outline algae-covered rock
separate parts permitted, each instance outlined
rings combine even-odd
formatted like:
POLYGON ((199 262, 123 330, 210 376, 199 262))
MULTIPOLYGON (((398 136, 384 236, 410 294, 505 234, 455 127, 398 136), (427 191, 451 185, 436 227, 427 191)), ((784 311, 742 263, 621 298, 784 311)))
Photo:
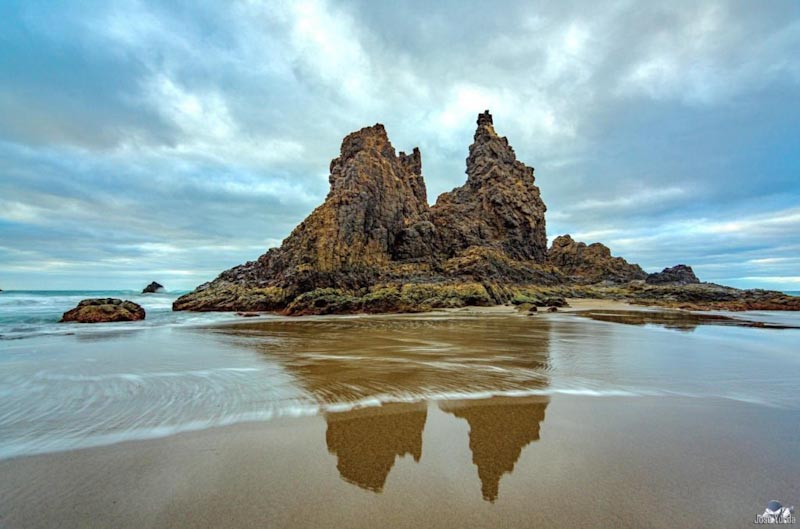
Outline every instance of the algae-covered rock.
POLYGON ((60 322, 93 323, 136 321, 145 319, 145 310, 139 305, 130 301, 113 298, 97 298, 95 299, 86 299, 81 301, 78 306, 64 313, 60 322))

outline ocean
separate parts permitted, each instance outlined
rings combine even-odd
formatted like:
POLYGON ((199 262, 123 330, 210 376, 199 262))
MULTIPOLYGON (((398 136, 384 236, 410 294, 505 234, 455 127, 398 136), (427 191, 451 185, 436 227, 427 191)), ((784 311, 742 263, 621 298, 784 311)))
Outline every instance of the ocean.
POLYGON ((91 290, 55 291, 10 290, 0 292, 0 340, 18 339, 42 335, 59 335, 79 333, 106 333, 112 330, 130 330, 152 327, 206 324, 214 322, 234 319, 235 315, 228 313, 198 313, 176 312, 171 311, 172 302, 186 291, 181 291, 143 294, 139 291, 127 290, 111 290, 99 291, 91 290), (129 299, 145 308, 147 318, 142 321, 105 324, 101 326, 67 325, 58 323, 63 313, 73 308, 84 298, 109 298, 129 299))

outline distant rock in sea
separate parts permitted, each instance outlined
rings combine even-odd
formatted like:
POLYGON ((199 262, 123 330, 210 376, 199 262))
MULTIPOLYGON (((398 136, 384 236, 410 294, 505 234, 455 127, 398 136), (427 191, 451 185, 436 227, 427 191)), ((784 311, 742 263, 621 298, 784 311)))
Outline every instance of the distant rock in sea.
POLYGON ((646 283, 656 285, 684 285, 701 283, 693 271, 691 267, 683 264, 679 264, 675 266, 663 269, 663 271, 658 273, 649 274, 646 279, 646 283))
POLYGON ((164 290, 164 286, 154 281, 145 287, 142 291, 143 294, 148 293, 152 293, 163 292, 164 290))
POLYGON ((697 282, 693 272, 676 267, 659 275, 665 282, 653 284, 641 267, 613 254, 604 244, 576 242, 568 234, 556 238, 548 250, 545 223, 546 208, 531 167, 518 160, 507 139, 497 134, 489 111, 478 115, 477 126, 466 162, 466 183, 440 196, 434 205, 429 207, 419 148, 397 154, 381 123, 348 134, 342 142, 339 156, 330 162, 330 189, 325 201, 300 223, 278 248, 272 248, 255 260, 228 270, 173 302, 173 310, 257 312, 278 311, 292 315, 373 312, 419 312, 436 308, 521 303, 556 297, 595 297, 696 308, 766 309, 799 310, 797 299, 772 291, 744 291, 697 282))
POLYGON ((139 305, 130 301, 113 298, 96 298, 82 300, 76 307, 64 313, 60 322, 95 323, 136 321, 145 319, 145 310, 139 305))

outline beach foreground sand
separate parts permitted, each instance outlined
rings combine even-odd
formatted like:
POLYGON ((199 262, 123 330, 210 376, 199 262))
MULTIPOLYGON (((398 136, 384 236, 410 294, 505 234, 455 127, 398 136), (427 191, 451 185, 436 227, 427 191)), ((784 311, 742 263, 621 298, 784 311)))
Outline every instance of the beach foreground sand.
POLYGON ((216 428, 159 439, 0 461, 0 522, 8 528, 74 527, 167 528, 212 527, 398 527, 747 527, 772 497, 795 498, 800 494, 798 453, 800 445, 795 429, 799 413, 722 400, 556 396, 399 404, 300 418, 216 428))

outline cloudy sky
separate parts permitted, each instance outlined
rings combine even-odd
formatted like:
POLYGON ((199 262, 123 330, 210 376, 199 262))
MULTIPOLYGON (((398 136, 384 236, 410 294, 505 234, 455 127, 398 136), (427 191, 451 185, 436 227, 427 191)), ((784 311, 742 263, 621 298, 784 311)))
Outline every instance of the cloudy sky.
POLYGON ((420 146, 430 200, 465 181, 465 159, 478 112, 491 108, 498 131, 509 138, 520 159, 533 166, 548 207, 548 237, 566 233, 586 242, 603 241, 619 254, 653 272, 680 262, 693 265, 701 279, 734 285, 800 290, 800 4, 795 0, 732 2, 601 2, 327 1, 158 2, 136 1, 37 2, 8 0, 0 3, 0 288, 81 289, 138 288, 155 279, 172 289, 189 289, 279 243, 326 195, 328 167, 346 133, 382 121, 398 151, 420 146))

